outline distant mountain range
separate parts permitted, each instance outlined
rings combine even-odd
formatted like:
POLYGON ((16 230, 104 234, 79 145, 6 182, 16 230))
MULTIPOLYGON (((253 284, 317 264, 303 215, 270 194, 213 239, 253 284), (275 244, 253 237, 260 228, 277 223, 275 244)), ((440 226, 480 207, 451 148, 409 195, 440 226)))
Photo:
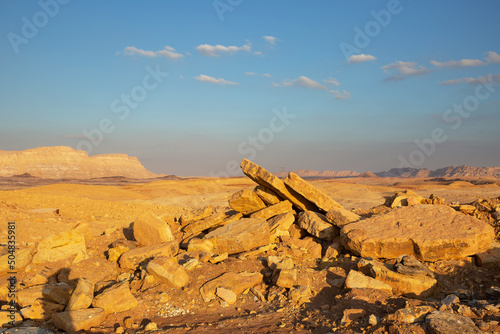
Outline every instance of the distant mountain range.
MULTIPOLYGON (((412 178, 434 178, 438 177, 461 178, 500 178, 500 167, 476 167, 463 165, 461 166, 454 166, 446 167, 434 170, 413 168, 394 168, 387 171, 379 172, 370 172, 360 173, 353 171, 318 171, 306 169, 292 171, 302 177, 334 178, 355 177, 389 177, 412 178)), ((287 173, 275 173, 279 176, 287 173)))

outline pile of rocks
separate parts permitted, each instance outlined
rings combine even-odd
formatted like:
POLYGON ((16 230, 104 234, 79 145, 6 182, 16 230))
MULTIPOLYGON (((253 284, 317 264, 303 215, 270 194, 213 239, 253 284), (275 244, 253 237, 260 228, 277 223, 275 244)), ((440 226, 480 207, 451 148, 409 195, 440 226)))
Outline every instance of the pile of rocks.
MULTIPOLYGON (((198 291, 205 302, 219 301, 223 305, 233 305, 242 293, 251 293, 258 299, 269 302, 282 299, 301 304, 309 301, 313 294, 295 261, 295 257, 307 258, 319 265, 326 264, 346 252, 356 264, 346 275, 327 282, 333 287, 351 289, 371 289, 398 296, 422 299, 431 296, 437 289, 439 280, 424 262, 461 259, 476 255, 480 265, 500 266, 500 247, 493 243, 495 236, 493 228, 486 222, 465 214, 463 206, 446 206, 443 199, 432 195, 428 200, 411 191, 397 193, 385 205, 386 209, 375 208, 370 215, 360 215, 346 209, 323 192, 292 172, 283 180, 245 158, 241 164, 242 171, 258 185, 253 189, 243 189, 233 194, 228 201, 229 209, 206 207, 177 215, 166 214, 160 217, 146 213, 135 219, 132 229, 134 240, 119 239, 110 244, 106 259, 88 256, 83 235, 76 229, 67 231, 40 242, 35 250, 21 250, 16 254, 19 268, 32 264, 42 264, 71 259, 71 271, 61 270, 55 277, 48 268, 32 277, 17 294, 18 323, 23 319, 52 320, 55 326, 67 332, 86 330, 99 325, 108 314, 127 311, 140 304, 135 293, 145 286, 159 283, 182 289, 190 284, 190 272, 203 264, 217 264, 231 257, 245 258, 260 255, 266 268, 253 272, 227 272, 204 283, 198 291)), ((388 321, 415 319, 425 320, 435 333, 445 333, 440 328, 460 315, 443 315, 444 309, 424 308, 398 311, 388 321)), ((364 311, 345 310, 341 325, 347 325, 353 320, 365 315, 364 311)), ((490 212, 498 212, 498 206, 481 202, 473 207, 478 210, 484 206, 490 212)), ((0 321, 7 324, 7 311, 0 310, 0 321)), ((0 267, 0 275, 9 269, 0 267)), ((0 258, 1 265, 8 262, 0 258)), ((5 288, 0 295, 6 296, 5 288)))

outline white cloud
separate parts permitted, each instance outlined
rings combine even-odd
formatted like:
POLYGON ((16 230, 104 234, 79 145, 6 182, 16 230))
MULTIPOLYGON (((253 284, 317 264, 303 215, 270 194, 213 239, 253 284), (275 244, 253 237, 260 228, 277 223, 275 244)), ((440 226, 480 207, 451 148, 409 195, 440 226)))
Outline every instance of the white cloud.
POLYGON ((488 57, 486 59, 488 63, 500 63, 500 55, 497 53, 493 51, 489 51, 488 53, 488 57))
POLYGON ((470 77, 466 77, 458 79, 450 80, 442 82, 441 85, 454 85, 463 83, 474 84, 485 84, 487 83, 500 84, 500 73, 498 74, 490 74, 483 76, 475 78, 470 77))
POLYGON ((336 90, 330 90, 331 93, 333 93, 336 99, 350 99, 351 97, 351 93, 345 90, 341 92, 336 90))
POLYGON ((245 75, 252 76, 261 76, 270 78, 271 76, 271 74, 267 73, 260 74, 253 72, 246 72, 245 75))
POLYGON ((450 68, 469 67, 486 65, 487 63, 481 60, 477 59, 461 59, 463 60, 456 61, 452 60, 445 62, 440 62, 433 60, 432 59, 430 63, 437 67, 446 67, 450 68))
POLYGON ((316 89, 321 90, 328 90, 328 87, 325 86, 311 79, 304 76, 301 76, 294 80, 286 80, 281 83, 282 84, 273 83, 273 86, 278 86, 285 87, 296 86, 307 87, 316 89))
POLYGON ((199 81, 212 83, 226 85, 226 84, 231 85, 238 85, 238 83, 234 82, 228 81, 222 78, 217 79, 213 77, 212 77, 202 74, 203 75, 196 76, 195 79, 199 81))
POLYGON ((338 80, 332 77, 327 78, 322 81, 330 84, 331 84, 335 86, 339 86, 340 84, 338 80))
POLYGON ((464 59, 457 61, 452 60, 445 62, 440 62, 433 60, 430 63, 439 68, 442 67, 453 68, 470 67, 481 66, 493 63, 500 63, 500 55, 494 51, 489 51, 488 56, 483 59, 485 60, 473 59, 464 59))
POLYGON ((409 62, 395 61, 397 62, 382 66, 383 71, 388 74, 395 71, 395 74, 383 80, 385 81, 397 81, 405 79, 410 76, 422 75, 431 72, 426 68, 419 65, 415 62, 409 62))
POLYGON ((251 45, 252 44, 248 43, 240 47, 236 46, 211 45, 207 44, 200 45, 195 48, 199 51, 199 53, 205 56, 216 57, 222 54, 234 54, 240 51, 251 52, 251 45))
POLYGON ((253 53, 254 55, 263 56, 263 53, 260 51, 256 51, 253 53))
POLYGON ((371 55, 361 54, 359 55, 351 55, 348 60, 348 63, 359 63, 369 61, 376 60, 377 58, 371 55))
POLYGON ((159 56, 165 57, 171 59, 178 59, 184 57, 184 55, 175 52, 175 49, 169 46, 164 46, 166 47, 162 50, 156 51, 151 51, 139 49, 133 46, 129 46, 124 49, 124 54, 129 56, 138 55, 146 57, 161 57, 159 56))
POLYGON ((262 38, 266 40, 269 43, 273 45, 275 45, 276 41, 276 37, 272 36, 262 36, 262 38))

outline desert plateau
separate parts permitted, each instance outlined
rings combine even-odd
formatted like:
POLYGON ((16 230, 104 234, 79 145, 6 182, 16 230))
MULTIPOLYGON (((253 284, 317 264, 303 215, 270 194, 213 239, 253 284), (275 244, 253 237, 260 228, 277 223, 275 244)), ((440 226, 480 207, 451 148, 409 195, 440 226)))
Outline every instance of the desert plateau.
POLYGON ((185 178, 163 175, 147 179, 121 176, 84 179, 78 171, 64 179, 35 177, 29 174, 3 176, 0 197, 1 245, 0 288, 1 318, 5 333, 57 333, 68 332, 113 333, 378 333, 492 333, 500 331, 500 242, 500 181, 494 178, 454 177, 425 178, 379 177, 373 174, 337 178, 300 176, 292 172, 280 177, 244 158, 240 165, 245 176, 226 178, 185 178), (15 250, 8 245, 13 234, 16 242, 15 250), (15 267, 8 267, 9 254, 15 261, 15 267))
POLYGON ((276 1, 256 0, 140 1, 0 0, 0 334, 303 334, 500 334, 500 0, 276 1))

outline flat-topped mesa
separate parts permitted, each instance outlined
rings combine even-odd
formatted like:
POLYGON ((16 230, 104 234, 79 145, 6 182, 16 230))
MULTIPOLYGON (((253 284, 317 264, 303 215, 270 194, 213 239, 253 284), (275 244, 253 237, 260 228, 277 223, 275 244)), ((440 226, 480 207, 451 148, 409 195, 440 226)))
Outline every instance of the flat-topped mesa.
POLYGON ((283 181, 262 167, 246 159, 243 159, 240 166, 245 175, 246 175, 255 182, 275 192, 278 196, 284 200, 288 200, 297 208, 304 211, 309 210, 316 211, 318 210, 317 206, 292 189, 288 188, 283 181))
POLYGON ((140 179, 147 178, 152 178, 162 176, 146 170, 139 160, 135 157, 124 154, 109 154, 89 156, 85 151, 79 150, 64 146, 58 146, 54 147, 43 147, 31 149, 23 151, 4 151, 0 150, 0 176, 8 177, 27 173, 35 177, 53 179, 67 178, 86 179, 104 177, 120 176, 140 179))

